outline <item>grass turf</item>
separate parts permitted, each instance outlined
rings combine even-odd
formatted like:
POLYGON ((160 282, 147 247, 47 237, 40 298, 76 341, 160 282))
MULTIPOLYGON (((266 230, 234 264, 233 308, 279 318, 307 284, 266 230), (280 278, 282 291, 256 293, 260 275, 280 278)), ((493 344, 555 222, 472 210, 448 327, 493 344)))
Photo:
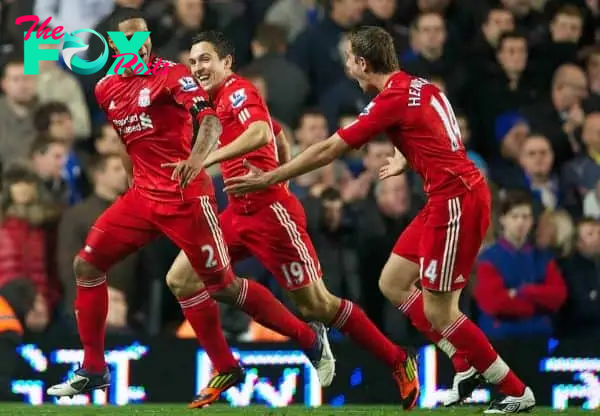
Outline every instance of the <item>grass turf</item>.
MULTIPOLYGON (((400 407, 358 406, 346 406, 339 408, 323 407, 312 409, 295 406, 277 409, 255 406, 236 409, 221 405, 212 406, 206 409, 190 410, 186 409, 184 404, 144 405, 130 405, 121 407, 111 406, 104 407, 94 406, 87 407, 77 406, 64 406, 46 405, 42 406, 10 405, 0 403, 0 415, 22 416, 35 415, 71 415, 84 416, 107 415, 142 415, 173 416, 186 415, 235 416, 239 415, 250 416, 302 416, 306 415, 329 416, 343 415, 350 416, 387 416, 404 414, 400 407)), ((414 410, 406 414, 407 416, 418 415, 441 415, 472 416, 481 414, 484 408, 478 407, 464 407, 454 409, 414 410)), ((530 415, 550 416, 555 415, 569 415, 598 414, 594 411, 585 411, 577 409, 562 411, 555 411, 548 408, 536 408, 530 415)))

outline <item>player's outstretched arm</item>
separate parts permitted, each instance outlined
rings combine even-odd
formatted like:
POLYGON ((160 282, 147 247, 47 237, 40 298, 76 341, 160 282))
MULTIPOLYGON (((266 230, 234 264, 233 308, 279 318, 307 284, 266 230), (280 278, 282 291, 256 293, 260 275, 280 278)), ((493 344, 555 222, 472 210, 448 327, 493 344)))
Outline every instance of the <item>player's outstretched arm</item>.
POLYGON ((281 166, 286 163, 291 159, 291 148, 288 141, 283 129, 276 135, 276 143, 278 155, 278 159, 281 166))
POLYGON ((204 167, 207 168, 215 164, 242 156, 267 144, 271 139, 271 128, 268 122, 261 120, 257 120, 248 125, 246 129, 243 133, 230 143, 212 152, 207 158, 204 163, 204 167))
POLYGON ((225 181, 226 186, 224 191, 235 194, 243 194, 267 187, 271 185, 283 182, 326 165, 330 163, 349 149, 348 145, 337 133, 324 141, 310 146, 303 152, 293 159, 281 166, 269 172, 263 172, 251 171, 248 175, 239 177, 231 178, 225 181))

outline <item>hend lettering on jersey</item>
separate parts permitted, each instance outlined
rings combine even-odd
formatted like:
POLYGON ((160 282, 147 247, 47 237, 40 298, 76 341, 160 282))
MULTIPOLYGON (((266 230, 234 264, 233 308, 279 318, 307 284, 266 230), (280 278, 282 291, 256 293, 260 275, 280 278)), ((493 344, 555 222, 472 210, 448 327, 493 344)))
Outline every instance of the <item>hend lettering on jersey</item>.
POLYGON ((408 107, 421 107, 421 91, 423 86, 429 84, 429 81, 421 78, 415 78, 410 82, 408 102, 408 107))

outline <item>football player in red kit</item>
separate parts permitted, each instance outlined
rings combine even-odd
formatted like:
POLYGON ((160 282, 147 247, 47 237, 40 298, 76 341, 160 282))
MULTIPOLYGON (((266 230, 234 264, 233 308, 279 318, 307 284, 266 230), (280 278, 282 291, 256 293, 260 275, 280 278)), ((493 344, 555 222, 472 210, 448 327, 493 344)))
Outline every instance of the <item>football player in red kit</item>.
POLYGON ((534 394, 512 371, 498 355, 480 329, 461 313, 458 306, 459 295, 465 286, 490 221, 490 197, 486 182, 475 166, 467 159, 454 113, 449 101, 439 89, 429 82, 400 71, 392 39, 386 31, 377 27, 363 27, 350 32, 346 58, 347 71, 365 91, 378 93, 353 123, 337 131, 332 137, 307 149, 296 158, 277 169, 264 172, 254 169, 247 175, 226 180, 226 191, 238 196, 272 186, 330 163, 349 149, 360 147, 380 133, 385 132, 398 151, 394 160, 382 170, 382 177, 399 174, 409 165, 423 178, 428 196, 427 204, 399 238, 380 278, 380 286, 385 296, 400 307, 418 329, 436 344, 444 343, 463 354, 469 366, 498 388, 506 397, 492 403, 486 414, 518 413, 531 409, 535 404, 534 394), (417 290, 413 284, 420 278, 422 290, 417 290))
MULTIPOLYGON (((320 263, 306 229, 306 219, 302 205, 284 184, 274 184, 263 190, 244 195, 230 197, 228 206, 220 216, 224 239, 234 262, 252 254, 270 271, 291 296, 303 316, 308 319, 332 325, 387 364, 391 369, 398 384, 404 408, 412 408, 416 404, 419 388, 415 358, 387 339, 358 306, 347 300, 338 298, 330 293, 323 282, 320 263)), ((191 70, 198 82, 210 94, 223 127, 218 149, 210 153, 204 164, 205 168, 219 162, 224 179, 247 174, 246 161, 266 171, 276 169, 281 162, 278 148, 282 134, 274 134, 273 124, 267 108, 255 87, 247 80, 232 72, 233 47, 221 32, 210 31, 202 33, 195 38, 190 53, 191 70)), ((181 253, 170 271, 175 275, 184 276, 195 273, 181 253)), ((235 298, 242 302, 246 296, 245 288, 233 286, 222 292, 221 296, 235 298)), ((325 374, 319 374, 323 385, 328 385, 332 380, 325 374)))
MULTIPOLYGON (((78 327, 84 350, 83 364, 69 380, 48 388, 48 394, 55 396, 69 396, 108 386, 111 378, 104 359, 104 331, 108 305, 106 279, 106 272, 119 260, 161 235, 166 235, 187 255, 197 275, 186 281, 166 281, 177 298, 185 316, 195 331, 199 342, 208 354, 217 373, 190 406, 202 407, 216 401, 221 393, 242 380, 243 371, 231 352, 222 333, 217 305, 210 296, 235 282, 248 288, 241 279, 234 276, 214 206, 214 190, 211 179, 201 170, 188 177, 189 181, 184 188, 173 180, 171 173, 161 166, 190 158, 202 161, 215 144, 221 132, 221 125, 204 91, 194 79, 186 66, 159 59, 151 55, 151 42, 149 36, 138 52, 146 65, 152 65, 159 72, 137 75, 129 68, 121 75, 110 75, 99 81, 95 90, 97 101, 117 130, 126 148, 125 158, 132 169, 132 184, 129 190, 103 213, 90 229, 85 245, 74 261, 77 288, 75 306, 78 327), (193 117, 199 122, 198 134, 192 147, 193 117)), ((294 338, 308 339, 311 343, 303 345, 308 357, 318 366, 325 349, 316 328, 310 326, 293 315, 263 286, 252 292, 252 300, 245 309, 259 322, 294 338), (269 326, 270 320, 262 319, 265 306, 275 312, 286 327, 269 326)), ((116 29, 128 36, 148 29, 144 20, 135 10, 126 10, 115 16, 116 29)), ((251 297, 247 289, 245 296, 251 297)))

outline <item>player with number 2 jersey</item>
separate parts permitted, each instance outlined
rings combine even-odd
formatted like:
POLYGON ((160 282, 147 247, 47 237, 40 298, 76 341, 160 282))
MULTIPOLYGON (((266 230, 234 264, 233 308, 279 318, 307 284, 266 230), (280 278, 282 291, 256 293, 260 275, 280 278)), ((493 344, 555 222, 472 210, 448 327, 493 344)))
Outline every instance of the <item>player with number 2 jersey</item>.
POLYGON ((400 174, 409 166, 423 178, 428 198, 426 205, 399 238, 382 272, 379 285, 384 295, 404 312, 416 328, 451 357, 456 371, 452 393, 446 405, 456 404, 467 398, 483 379, 496 386, 505 397, 492 403, 485 413, 492 414, 518 413, 530 410, 536 404, 533 392, 520 380, 495 351, 480 329, 459 310, 459 296, 467 281, 490 222, 490 195, 484 178, 466 156, 455 115, 448 99, 437 87, 425 80, 400 71, 392 38, 384 29, 366 26, 350 31, 346 48, 346 68, 349 75, 356 80, 365 92, 378 93, 354 122, 339 130, 327 140, 311 146, 293 160, 270 172, 258 172, 226 181, 226 190, 235 195, 251 192, 285 181, 328 164, 351 148, 359 148, 380 133, 385 133, 397 149, 396 155, 380 171, 381 179, 400 174), (413 285, 420 279, 422 291, 413 285))

